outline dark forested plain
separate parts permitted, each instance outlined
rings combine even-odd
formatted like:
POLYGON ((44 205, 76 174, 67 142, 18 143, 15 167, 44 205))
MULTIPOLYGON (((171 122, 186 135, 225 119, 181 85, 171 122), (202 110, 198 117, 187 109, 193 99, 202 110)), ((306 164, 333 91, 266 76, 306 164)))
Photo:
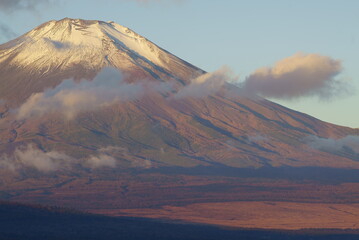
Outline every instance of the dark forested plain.
POLYGON ((54 207, 48 207, 2 202, 0 205, 0 240, 34 240, 40 239, 44 240, 83 239, 89 240, 116 239, 136 240, 145 239, 162 239, 175 240, 179 239, 194 240, 211 240, 217 239, 236 240, 240 239, 251 240, 332 240, 355 240, 359 238, 359 231, 347 230, 313 230, 291 231, 222 228, 216 226, 188 224, 181 222, 168 222, 138 218, 110 217, 90 214, 79 212, 73 210, 54 207))

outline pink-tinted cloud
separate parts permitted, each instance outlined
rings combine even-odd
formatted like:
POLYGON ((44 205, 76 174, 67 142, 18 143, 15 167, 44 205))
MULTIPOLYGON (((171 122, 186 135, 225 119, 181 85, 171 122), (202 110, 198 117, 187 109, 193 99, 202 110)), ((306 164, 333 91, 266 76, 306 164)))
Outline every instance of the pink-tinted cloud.
POLYGON ((124 81, 122 75, 118 70, 111 68, 104 68, 92 81, 84 80, 79 83, 77 83, 72 80, 67 80, 63 82, 54 89, 50 89, 40 93, 36 93, 29 97, 26 102, 17 109, 17 119, 24 119, 32 117, 40 117, 49 113, 61 113, 68 119, 73 119, 78 113, 95 110, 121 101, 128 101, 140 97, 143 93, 143 88, 142 84, 129 84, 124 81))
POLYGON ((127 151, 126 149, 119 147, 112 146, 108 146, 108 147, 101 148, 96 151, 96 154, 91 155, 84 160, 83 165, 90 168, 95 169, 103 167, 110 167, 114 168, 118 165, 117 164, 116 156, 123 154, 122 153, 127 151))
POLYGON ((243 85, 243 89, 250 94, 258 94, 267 97, 282 99, 291 99, 308 96, 318 96, 323 99, 333 97, 339 94, 345 93, 348 90, 347 85, 348 83, 335 77, 342 71, 342 66, 341 61, 333 59, 329 57, 316 54, 308 54, 298 53, 276 63, 273 67, 267 67, 258 69, 246 79, 243 85))
POLYGON ((50 172, 55 171, 61 169, 65 169, 70 166, 70 161, 71 163, 72 158, 65 154, 60 152, 54 151, 45 152, 41 150, 30 144, 29 145, 20 147, 16 149, 12 156, 8 156, 6 155, 0 156, 0 167, 3 168, 15 171, 21 169, 30 168, 35 169, 42 172, 50 172))
POLYGON ((306 138, 305 139, 306 142, 312 147, 316 149, 327 151, 336 151, 349 150, 356 153, 357 154, 359 154, 359 136, 350 135, 343 138, 337 139, 326 138, 322 138, 315 136, 310 136, 306 138))
MULTIPOLYGON (((12 154, 4 154, 0 155, 0 170, 11 171, 15 173, 31 170, 35 170, 42 173, 51 173, 55 171, 64 171, 68 172, 81 167, 85 169, 97 170, 103 168, 114 168, 118 167, 118 160, 120 159, 129 158, 128 149, 117 146, 109 146, 98 149, 88 156, 81 158, 75 158, 63 152, 53 150, 47 151, 42 150, 32 144, 17 147, 12 154)), ((148 159, 134 158, 130 157, 131 161, 131 166, 135 168, 152 168, 152 162, 148 159)))
POLYGON ((178 99, 189 97, 201 98, 210 95, 214 94, 222 88, 226 82, 233 82, 238 80, 238 76, 235 76, 233 72, 229 68, 225 66, 212 73, 206 73, 192 80, 190 83, 180 90, 178 92, 174 97, 178 99))

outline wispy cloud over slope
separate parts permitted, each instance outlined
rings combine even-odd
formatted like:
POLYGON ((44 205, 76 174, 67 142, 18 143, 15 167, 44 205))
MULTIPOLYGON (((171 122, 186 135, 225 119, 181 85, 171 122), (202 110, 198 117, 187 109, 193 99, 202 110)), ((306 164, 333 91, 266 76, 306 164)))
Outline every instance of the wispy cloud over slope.
POLYGON ((125 153, 126 151, 122 148, 114 146, 110 146, 98 149, 92 154, 80 159, 75 158, 63 152, 55 151, 56 150, 46 151, 42 150, 32 144, 17 147, 11 155, 4 154, 0 155, 0 169, 10 170, 14 172, 30 169, 34 169, 43 173, 48 173, 56 171, 68 170, 72 170, 76 167, 83 167, 88 169, 111 168, 117 167, 117 156, 125 153))
POLYGON ((350 135, 343 138, 337 139, 325 138, 321 138, 316 136, 312 136, 308 137, 305 139, 310 146, 316 149, 327 151, 334 151, 349 150, 358 154, 359 154, 359 136, 356 136, 350 135))
POLYGON ((85 160, 84 165, 85 166, 90 168, 95 169, 103 167, 112 167, 112 168, 116 167, 117 163, 115 156, 126 151, 126 150, 120 147, 109 146, 107 147, 98 149, 95 154, 91 155, 85 160))
POLYGON ((179 99, 187 97, 192 97, 201 98, 215 93, 223 87, 226 82, 233 82, 238 80, 238 76, 237 76, 227 67, 223 67, 212 73, 208 73, 201 75, 194 79, 187 85, 177 93, 175 97, 179 99))
POLYGON ((69 165, 72 158, 65 154, 55 151, 45 152, 41 150, 36 148, 31 144, 26 146, 20 147, 16 149, 12 156, 4 155, 0 157, 0 167, 3 168, 10 169, 14 171, 21 169, 28 168, 32 168, 42 172, 50 172, 55 171, 61 169, 66 169, 69 165))
POLYGON ((122 75, 118 70, 111 68, 105 68, 91 81, 84 80, 78 83, 72 80, 67 80, 63 82, 55 88, 41 93, 34 93, 17 111, 17 119, 24 119, 30 117, 39 117, 49 113, 53 113, 55 112, 64 114, 68 119, 72 119, 80 112, 95 110, 101 107, 110 105, 120 101, 128 101, 140 96, 143 92, 142 84, 129 84, 124 81, 122 75))
MULTIPOLYGON (((92 81, 86 80, 79 82, 72 80, 66 80, 53 89, 49 89, 42 92, 31 95, 15 112, 18 120, 41 117, 47 114, 56 113, 62 114, 69 120, 73 119, 78 114, 82 112, 91 111, 117 103, 129 101, 142 98, 145 94, 174 92, 174 82, 159 82, 139 81, 135 83, 129 83, 125 82, 122 73, 113 68, 104 68, 92 81)), ((177 99, 183 99, 188 97, 201 98, 214 94, 220 90, 226 82, 232 82, 238 79, 229 68, 224 67, 214 72, 204 74, 192 80, 189 84, 178 90, 179 91, 172 96, 177 99)))

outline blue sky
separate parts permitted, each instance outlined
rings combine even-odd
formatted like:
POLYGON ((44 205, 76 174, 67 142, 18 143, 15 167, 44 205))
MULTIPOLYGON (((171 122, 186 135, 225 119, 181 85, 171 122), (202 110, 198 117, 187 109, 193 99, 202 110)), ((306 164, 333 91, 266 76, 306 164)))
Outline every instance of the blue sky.
POLYGON ((0 31, 0 42, 5 42, 15 36, 20 35, 46 21, 65 17, 113 21, 130 28, 176 55, 207 71, 214 71, 224 65, 229 66, 243 80, 260 67, 272 66, 278 61, 299 52, 320 54, 342 62, 343 71, 335 78, 342 79, 352 89, 351 94, 342 94, 329 100, 316 97, 306 97, 283 100, 271 99, 274 101, 299 111, 307 113, 328 122, 359 128, 359 79, 359 1, 355 0, 338 1, 330 0, 303 1, 279 0, 274 1, 206 0, 150 0, 146 1, 124 0, 79 0, 75 1, 65 0, 47 0, 18 1, 0 0, 0 31), (23 4, 30 3, 30 7, 23 4))

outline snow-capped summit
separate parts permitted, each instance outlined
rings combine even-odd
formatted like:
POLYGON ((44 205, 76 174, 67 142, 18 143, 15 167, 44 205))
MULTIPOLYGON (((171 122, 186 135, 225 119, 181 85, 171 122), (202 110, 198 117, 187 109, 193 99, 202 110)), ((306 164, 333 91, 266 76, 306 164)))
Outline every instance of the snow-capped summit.
MULTIPOLYGON (((202 71, 164 50, 129 29, 112 22, 90 21, 75 19, 64 19, 59 21, 50 21, 14 40, 0 46, 0 149, 14 149, 18 146, 33 144, 40 149, 51 149, 57 153, 64 151, 74 159, 95 156, 113 157, 110 163, 118 159, 121 167, 129 169, 137 165, 146 166, 186 167, 209 166, 225 166, 239 168, 256 168, 264 166, 354 168, 359 169, 358 155, 355 151, 343 149, 328 151, 309 147, 310 142, 345 138, 349 136, 358 136, 358 130, 333 125, 260 98, 249 98, 227 90, 236 87, 229 83, 219 91, 217 83, 209 82, 215 90, 203 95, 202 90, 208 86, 203 84, 208 76, 190 81, 202 71), (121 84, 109 84, 111 79, 98 73, 104 66, 113 66, 121 71, 121 84), (169 81, 171 84, 142 84, 146 81, 169 81), (77 84, 83 78, 93 80, 92 84, 77 84), (169 94, 161 92, 162 87, 171 85, 169 94), (118 149, 114 153, 100 150, 108 148, 118 149), (145 92, 154 85, 154 91, 145 92)), ((213 79, 222 80, 213 73, 213 79)))
POLYGON ((124 71, 136 72, 141 71, 149 73, 152 77, 157 78, 175 77, 182 79, 191 74, 195 74, 198 69, 155 45, 155 44, 134 32, 130 29, 113 22, 108 22, 65 18, 59 21, 50 21, 41 25, 24 35, 10 42, 0 46, 0 64, 5 62, 9 65, 38 71, 39 73, 43 74, 54 69, 62 70, 80 66, 85 69, 99 69, 105 66, 113 66, 124 71), (179 74, 176 76, 172 76, 174 71, 179 74))

